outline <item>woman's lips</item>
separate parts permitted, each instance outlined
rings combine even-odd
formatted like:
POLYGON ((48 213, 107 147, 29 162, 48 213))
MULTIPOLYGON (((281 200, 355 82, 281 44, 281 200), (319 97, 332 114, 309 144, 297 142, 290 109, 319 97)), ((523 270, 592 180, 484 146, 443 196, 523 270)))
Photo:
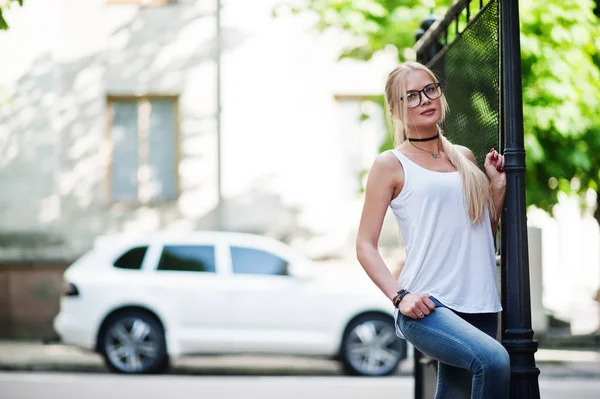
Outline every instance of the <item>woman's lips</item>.
POLYGON ((434 114, 436 110, 432 108, 430 109, 428 109, 422 112, 421 115, 426 115, 428 116, 434 114))

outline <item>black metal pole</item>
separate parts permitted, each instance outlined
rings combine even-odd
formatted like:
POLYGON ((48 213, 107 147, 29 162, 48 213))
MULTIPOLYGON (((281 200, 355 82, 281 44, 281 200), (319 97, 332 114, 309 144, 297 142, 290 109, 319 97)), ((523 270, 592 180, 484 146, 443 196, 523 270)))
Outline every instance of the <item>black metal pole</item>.
POLYGON ((511 376, 510 399, 540 399, 538 376, 540 372, 535 363, 534 354, 537 350, 537 343, 533 339, 533 331, 531 327, 530 284, 529 273, 525 191, 525 157, 523 123, 520 41, 518 0, 501 0, 500 5, 500 17, 502 61, 501 68, 503 88, 503 124, 505 131, 505 167, 507 184, 503 226, 504 230, 502 269, 504 274, 503 317, 502 324, 504 329, 502 343, 509 352, 511 360, 511 376))
POLYGON ((414 387, 414 399, 424 399, 423 380, 424 379, 422 366, 421 364, 421 360, 423 357, 423 355, 418 349, 414 348, 414 367, 413 371, 415 384, 414 387))

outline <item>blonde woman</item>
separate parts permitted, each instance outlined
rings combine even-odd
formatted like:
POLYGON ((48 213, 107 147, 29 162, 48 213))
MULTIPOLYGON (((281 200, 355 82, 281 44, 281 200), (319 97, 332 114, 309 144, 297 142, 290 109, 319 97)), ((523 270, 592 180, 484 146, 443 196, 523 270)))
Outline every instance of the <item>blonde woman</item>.
POLYGON ((473 154, 468 148, 452 144, 444 136, 439 126, 447 113, 447 104, 440 83, 429 69, 419 63, 407 62, 399 66, 389 74, 385 90, 386 105, 390 121, 394 128, 396 148, 378 155, 369 173, 363 210, 356 243, 358 260, 368 275, 395 306, 397 333, 427 355, 439 361, 436 398, 508 398, 510 364, 507 350, 495 339, 501 308, 496 281, 496 266, 493 241, 505 195, 504 157, 492 149, 485 157, 485 174, 477 167, 473 154), (393 277, 378 251, 378 242, 387 206, 393 211, 403 237, 407 258, 398 280, 393 277))

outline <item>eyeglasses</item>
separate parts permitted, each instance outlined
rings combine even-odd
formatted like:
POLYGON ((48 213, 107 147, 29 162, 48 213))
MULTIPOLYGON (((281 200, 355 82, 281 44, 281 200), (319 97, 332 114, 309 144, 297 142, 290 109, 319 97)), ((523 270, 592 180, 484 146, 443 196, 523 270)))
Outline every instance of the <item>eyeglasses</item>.
POLYGON ((419 106, 422 102, 422 98, 421 93, 425 95, 428 99, 433 100, 441 97, 442 93, 441 83, 433 83, 426 86, 420 90, 415 90, 407 91, 406 97, 401 97, 398 101, 406 101, 408 108, 414 108, 419 106))

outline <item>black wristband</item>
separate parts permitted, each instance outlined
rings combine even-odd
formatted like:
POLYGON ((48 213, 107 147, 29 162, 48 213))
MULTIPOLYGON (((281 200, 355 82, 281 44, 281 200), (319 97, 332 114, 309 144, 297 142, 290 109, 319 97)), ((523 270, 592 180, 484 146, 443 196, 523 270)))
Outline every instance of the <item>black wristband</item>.
POLYGON ((399 304, 404 297, 405 296, 410 293, 407 290, 403 289, 401 289, 396 293, 400 295, 394 304, 395 307, 397 308, 399 304))
POLYGON ((400 297, 398 301, 400 303, 405 296, 409 294, 408 290, 407 292, 406 290, 400 297))

